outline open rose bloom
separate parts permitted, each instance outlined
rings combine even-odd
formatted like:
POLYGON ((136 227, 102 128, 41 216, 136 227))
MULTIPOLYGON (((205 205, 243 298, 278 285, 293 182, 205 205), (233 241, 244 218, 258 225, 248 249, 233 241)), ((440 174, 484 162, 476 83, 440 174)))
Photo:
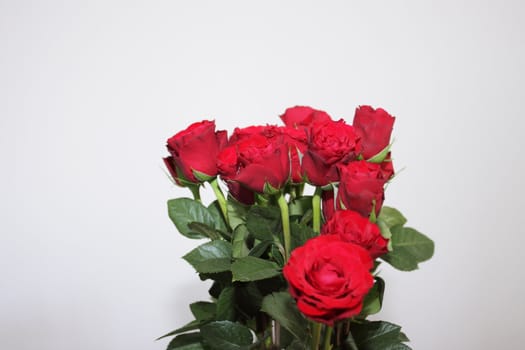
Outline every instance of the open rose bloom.
POLYGON ((383 109, 364 105, 356 108, 351 125, 342 118, 334 118, 324 111, 307 106, 289 107, 279 116, 284 125, 272 124, 235 127, 231 133, 216 129, 215 121, 203 120, 192 124, 166 140, 168 154, 162 159, 175 184, 190 189, 192 197, 168 199, 168 214, 179 232, 185 237, 203 241, 182 258, 195 269, 201 280, 210 280, 209 299, 192 303, 190 307, 194 319, 162 337, 172 337, 167 349, 203 349, 212 350, 245 349, 331 350, 358 349, 409 349, 408 339, 399 326, 385 321, 369 321, 369 316, 380 312, 387 283, 380 277, 380 263, 386 263, 401 271, 415 270, 433 255, 433 241, 413 228, 405 226, 407 220, 398 210, 385 205, 385 187, 394 177, 391 137, 395 118, 383 109), (211 189, 216 199, 205 204, 199 195, 202 189, 211 189))

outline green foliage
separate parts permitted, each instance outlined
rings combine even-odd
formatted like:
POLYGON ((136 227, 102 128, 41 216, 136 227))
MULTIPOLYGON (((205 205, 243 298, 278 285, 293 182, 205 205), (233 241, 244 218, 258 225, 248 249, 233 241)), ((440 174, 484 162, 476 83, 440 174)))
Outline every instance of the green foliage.
POLYGON ((288 330, 296 339, 304 341, 308 338, 307 327, 307 321, 300 313, 295 304, 295 302, 288 292, 279 292, 277 293, 273 293, 265 297, 262 302, 262 311, 266 312, 282 325, 281 326, 288 330))
POLYGON ((231 266, 234 281, 238 281, 247 282, 270 278, 281 274, 279 266, 274 262, 251 256, 247 256, 235 260, 231 266))
POLYGON ((231 267, 232 245, 226 241, 220 240, 216 240, 202 244, 185 255, 183 258, 185 260, 193 266, 198 273, 215 273, 229 271, 231 267))
POLYGON ((395 268, 402 271, 411 271, 418 268, 418 264, 432 258, 434 251, 434 242, 423 234, 412 228, 402 226, 408 221, 397 209, 384 206, 381 211, 377 223, 383 236, 389 239, 389 252, 380 258, 387 262, 395 268))
POLYGON ((292 222, 290 226, 292 235, 291 234, 291 239, 292 243, 291 246, 291 250, 295 249, 295 248, 303 245, 309 239, 318 236, 311 227, 299 224, 299 223, 292 222))
POLYGON ((201 233, 192 231, 188 224, 195 222, 206 225, 206 226, 220 229, 221 225, 216 223, 214 216, 208 208, 207 208, 199 202, 188 198, 178 198, 176 199, 172 199, 167 201, 168 209, 168 213, 170 218, 173 222, 180 233, 189 238, 198 239, 207 237, 206 235, 201 233))
POLYGON ((197 320, 195 320, 190 322, 184 326, 176 329, 156 339, 158 340, 167 337, 183 333, 194 330, 199 329, 202 324, 204 324, 205 323, 197 320))
POLYGON ((235 297, 235 289, 233 286, 229 286, 224 288, 220 294, 217 301, 216 306, 217 304, 216 311, 216 320, 225 320, 234 321, 235 319, 236 300, 235 297))
POLYGON ((205 321, 214 319, 216 312, 217 306, 215 303, 209 302, 200 301, 190 304, 190 309, 193 315, 197 320, 201 321, 205 321))
POLYGON ((217 321, 204 325, 201 329, 201 334, 204 344, 213 350, 249 350, 254 338, 249 328, 241 324, 229 321, 217 321))
POLYGON ((376 314, 381 310, 383 301, 383 296, 385 288, 385 283, 383 279, 376 276, 374 285, 365 298, 363 304, 363 308, 357 318, 365 318, 370 315, 376 314))
POLYGON ((243 204, 239 202, 235 199, 231 197, 228 197, 227 204, 227 209, 230 225, 232 229, 235 229, 238 225, 246 223, 246 215, 250 207, 243 204))
POLYGON ((408 340, 405 335, 401 331, 401 327, 392 323, 381 321, 364 321, 362 322, 352 322, 350 328, 351 334, 346 341, 350 349, 367 350, 395 350, 410 349, 408 346, 402 343, 408 340))
POLYGON ((202 338, 199 332, 194 332, 196 333, 191 333, 183 334, 176 336, 168 345, 167 350, 203 350, 205 349, 202 344, 202 338))
POLYGON ((428 237, 412 228, 399 226, 396 226, 391 229, 392 233, 392 238, 391 238, 393 250, 387 254, 381 257, 385 261, 397 269, 404 271, 411 271, 418 268, 418 264, 432 258, 434 251, 434 243, 428 237))
POLYGON ((301 217, 310 210, 312 210, 312 196, 304 196, 290 201, 289 206, 289 215, 292 217, 301 217))
POLYGON ((239 258, 247 256, 250 252, 248 245, 249 232, 245 224, 239 224, 235 229, 233 233, 233 247, 232 258, 239 258))
POLYGON ((246 224, 249 232, 258 240, 273 240, 275 236, 280 234, 282 230, 280 212, 278 207, 266 207, 255 205, 249 209, 246 218, 246 224))
POLYGON ((401 212, 394 208, 386 206, 383 206, 379 215, 378 219, 380 219, 390 228, 396 226, 403 226, 407 221, 407 220, 401 213, 401 212))
MULTIPOLYGON (((187 198, 172 199, 168 201, 169 216, 181 234, 190 238, 207 240, 182 257, 195 269, 201 280, 213 280, 209 292, 211 301, 198 301, 190 304, 193 320, 161 337, 174 336, 166 350, 231 350, 272 349, 268 343, 272 332, 272 322, 277 322, 280 328, 280 345, 283 350, 308 350, 314 341, 312 337, 312 321, 307 320, 298 309, 295 301, 288 291, 288 286, 282 272, 287 254, 318 235, 313 228, 313 215, 319 215, 319 210, 313 208, 313 196, 302 196, 298 187, 286 186, 290 191, 289 202, 283 204, 284 198, 266 194, 257 196, 258 204, 247 206, 230 197, 222 203, 227 215, 222 211, 218 201, 214 201, 206 207, 199 201, 187 198), (287 213, 289 221, 283 223, 283 213, 287 213), (286 237, 287 227, 290 235, 286 237)), ((405 343, 408 339, 399 326, 383 321, 367 321, 368 316, 376 314, 382 309, 385 282, 378 275, 377 268, 381 262, 377 259, 372 270, 375 280, 374 286, 365 297, 361 313, 350 320, 340 321, 351 327, 343 332, 338 346, 331 345, 330 350, 405 350, 410 349, 405 343)), ((383 236, 389 240, 389 252, 380 258, 399 270, 408 271, 418 268, 418 264, 430 258, 434 251, 434 244, 428 237, 412 228, 404 226, 407 220, 396 208, 383 207, 376 220, 383 236)), ((320 334, 330 334, 325 330, 320 334)))
POLYGON ((216 226, 213 227, 222 232, 228 232, 228 230, 227 225, 221 212, 220 206, 217 200, 214 200, 207 208, 210 214, 213 216, 215 225, 216 226))

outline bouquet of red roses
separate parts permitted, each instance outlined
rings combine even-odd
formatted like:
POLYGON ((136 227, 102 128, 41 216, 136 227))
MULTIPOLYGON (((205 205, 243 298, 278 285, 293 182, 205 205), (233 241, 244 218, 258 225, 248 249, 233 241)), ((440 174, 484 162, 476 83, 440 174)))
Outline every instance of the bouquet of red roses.
POLYGON ((168 213, 179 232, 187 238, 206 240, 183 257, 197 272, 201 280, 211 280, 210 300, 193 302, 189 307, 195 319, 162 337, 174 336, 167 349, 247 350, 252 349, 373 350, 408 349, 407 338, 398 325, 383 321, 369 321, 366 317, 381 311, 385 282, 378 274, 378 265, 385 262, 402 271, 411 271, 433 255, 434 243, 425 235, 405 225, 406 219, 398 210, 383 205, 385 184, 394 176, 390 139, 395 118, 382 109, 363 106, 357 107, 352 125, 331 118, 326 112, 303 106, 288 108, 280 117, 285 126, 270 125, 236 128, 228 138, 226 131, 216 131, 214 120, 197 122, 167 140, 169 155, 163 160, 175 184, 189 188, 194 198, 179 198, 168 200, 168 213), (203 203, 200 196, 201 187, 211 187, 217 199, 210 203, 203 203))

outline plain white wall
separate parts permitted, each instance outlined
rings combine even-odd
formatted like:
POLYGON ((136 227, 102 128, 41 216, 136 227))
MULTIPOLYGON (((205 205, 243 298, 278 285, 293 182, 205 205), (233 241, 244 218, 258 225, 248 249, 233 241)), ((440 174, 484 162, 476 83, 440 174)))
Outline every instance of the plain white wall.
POLYGON ((524 127, 523 102, 525 98, 525 7, 521 1, 304 1, 1 1, 0 10, 0 340, 0 349, 101 349, 164 349, 167 342, 154 339, 190 320, 188 303, 207 299, 207 286, 180 257, 199 243, 179 236, 166 214, 166 199, 190 195, 186 190, 173 187, 162 171, 166 139, 190 123, 207 118, 215 119, 219 128, 279 122, 278 116, 285 108, 297 104, 310 105, 351 121, 356 105, 382 106, 396 116, 394 153, 396 169, 405 168, 388 188, 386 203, 403 211, 412 225, 436 240, 436 255, 416 272, 404 273, 383 267, 387 285, 384 309, 378 317, 401 324, 416 349, 518 349, 522 347, 525 287, 522 252, 525 242, 522 222, 524 127))

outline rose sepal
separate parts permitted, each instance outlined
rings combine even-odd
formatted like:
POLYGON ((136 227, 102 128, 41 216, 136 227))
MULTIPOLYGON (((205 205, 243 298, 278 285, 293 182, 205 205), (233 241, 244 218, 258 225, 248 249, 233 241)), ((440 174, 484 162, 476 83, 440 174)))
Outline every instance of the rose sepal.
POLYGON ((210 182, 216 178, 216 175, 213 176, 205 174, 205 173, 197 171, 198 170, 192 169, 192 172, 196 179, 203 183, 206 182, 210 182))
POLYGON ((393 144, 393 141, 388 145, 381 151, 367 160, 367 162, 374 163, 380 163, 384 162, 388 155, 393 144))

